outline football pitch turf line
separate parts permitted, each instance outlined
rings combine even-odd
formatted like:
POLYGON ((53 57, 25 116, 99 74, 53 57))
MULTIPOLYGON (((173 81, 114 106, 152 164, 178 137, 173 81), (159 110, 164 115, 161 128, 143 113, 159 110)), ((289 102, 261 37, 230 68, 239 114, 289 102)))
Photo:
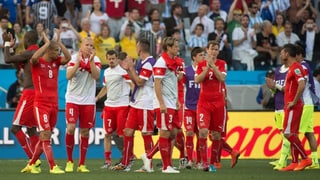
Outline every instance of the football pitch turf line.
MULTIPOLYGON (((88 173, 77 173, 76 170, 72 173, 60 174, 59 175, 49 174, 49 168, 46 160, 42 160, 42 164, 41 166, 42 172, 38 174, 20 173, 20 170, 27 164, 27 160, 0 160, 0 179, 3 180, 46 180, 100 180, 100 179, 107 180, 125 180, 129 179, 140 180, 179 180, 177 179, 186 180, 199 180, 197 179, 205 180, 209 179, 224 180, 267 180, 288 180, 286 179, 295 180, 315 180, 320 178, 320 170, 306 170, 298 172, 281 172, 272 170, 272 166, 267 163, 272 160, 262 160, 258 159, 256 160, 240 159, 235 168, 229 168, 230 160, 224 159, 222 161, 222 168, 213 173, 194 169, 184 169, 180 170, 180 174, 163 174, 159 168, 154 167, 155 171, 154 173, 138 173, 133 171, 142 167, 142 162, 140 159, 136 160, 130 172, 123 172, 101 169, 100 168, 103 164, 103 160, 93 159, 88 159, 86 162, 87 168, 92 172, 88 173)), ((63 170, 65 167, 65 160, 59 159, 55 161, 63 170)), ((157 164, 161 160, 155 159, 152 164, 157 164)), ((174 165, 178 167, 178 160, 174 160, 174 165)), ((75 159, 75 166, 78 161, 75 159)), ((113 163, 118 162, 115 159, 113 163)))

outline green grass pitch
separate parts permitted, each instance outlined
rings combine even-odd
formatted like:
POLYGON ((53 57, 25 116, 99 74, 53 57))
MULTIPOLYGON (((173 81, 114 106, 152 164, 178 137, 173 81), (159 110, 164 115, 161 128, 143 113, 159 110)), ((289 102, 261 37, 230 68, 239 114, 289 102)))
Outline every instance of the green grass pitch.
MULTIPOLYGON (((100 169, 100 167, 103 163, 103 160, 89 159, 86 162, 87 167, 92 171, 89 173, 77 173, 77 172, 58 175, 49 174, 48 165, 46 160, 42 160, 42 166, 41 164, 42 173, 36 174, 20 173, 20 170, 28 163, 24 160, 0 160, 0 179, 3 180, 74 180, 126 180, 130 179, 137 180, 170 180, 168 179, 177 180, 179 179, 184 180, 205 180, 209 179, 216 180, 285 180, 315 180, 320 178, 320 170, 306 170, 298 172, 281 172, 272 170, 272 166, 267 163, 272 160, 239 159, 237 166, 233 168, 229 168, 230 160, 226 159, 222 159, 222 168, 217 170, 215 173, 201 171, 194 169, 189 170, 185 169, 180 170, 180 174, 162 174, 160 168, 155 168, 155 173, 138 173, 133 171, 142 167, 142 162, 140 159, 136 160, 130 172, 123 172, 100 169)), ((64 169, 65 165, 65 160, 57 159, 56 163, 64 169)), ((178 167, 178 160, 174 160, 174 165, 178 167)), ((161 161, 156 159, 152 162, 155 164, 161 161)), ((112 161, 116 163, 116 160, 112 161)))

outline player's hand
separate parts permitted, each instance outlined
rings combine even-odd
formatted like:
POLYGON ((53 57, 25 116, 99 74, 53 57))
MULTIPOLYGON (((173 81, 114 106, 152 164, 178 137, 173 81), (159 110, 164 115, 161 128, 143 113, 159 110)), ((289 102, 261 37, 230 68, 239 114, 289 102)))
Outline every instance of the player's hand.
POLYGON ((94 59, 95 54, 95 50, 93 49, 89 52, 90 58, 89 56, 90 61, 93 61, 94 59))
POLYGON ((43 41, 46 43, 50 43, 49 37, 48 39, 46 32, 45 34, 45 31, 42 31, 41 34, 43 38, 43 41))
POLYGON ((180 102, 178 100, 176 103, 176 109, 179 110, 180 110, 181 106, 180 102))
POLYGON ((273 89, 275 88, 275 84, 274 80, 268 77, 266 77, 265 80, 266 80, 266 84, 268 88, 273 89))
POLYGON ((167 113, 167 109, 165 105, 164 104, 160 104, 160 112, 163 113, 167 113))
POLYGON ((131 57, 127 56, 124 60, 120 61, 120 66, 127 71, 134 67, 134 65, 133 61, 131 57))
POLYGON ((292 102, 289 102, 287 106, 287 109, 291 109, 296 103, 292 102))
POLYGON ((6 33, 8 32, 3 32, 2 37, 4 42, 10 41, 10 35, 9 37, 10 32, 6 33))
POLYGON ((60 29, 55 28, 54 31, 56 33, 56 37, 55 41, 59 42, 60 40, 60 33, 61 33, 60 29))

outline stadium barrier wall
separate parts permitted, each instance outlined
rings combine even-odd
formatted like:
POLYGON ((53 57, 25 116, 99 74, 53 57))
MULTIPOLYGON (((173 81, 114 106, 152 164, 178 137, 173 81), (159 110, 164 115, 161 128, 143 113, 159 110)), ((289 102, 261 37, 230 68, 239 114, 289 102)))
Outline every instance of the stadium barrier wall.
MULTIPOLYGON (((255 98, 258 92, 260 84, 264 83, 265 71, 229 71, 227 77, 226 81, 228 90, 228 99, 231 104, 229 107, 231 109, 245 110, 252 109, 261 109, 261 105, 256 103, 255 98)), ((15 70, 13 69, 0 69, 0 109, 6 107, 6 92, 11 84, 16 81, 15 70)), ((58 81, 59 87, 59 96, 58 94, 59 102, 59 109, 65 109, 65 94, 67 86, 66 71, 61 69, 59 72, 59 77, 58 81)), ((103 78, 103 71, 101 71, 100 81, 97 86, 98 88, 102 84, 103 78)))
MULTIPOLYGON (((229 144, 241 152, 241 158, 252 159, 264 159, 271 158, 273 159, 279 157, 279 153, 281 146, 281 137, 278 130, 274 126, 274 112, 256 112, 229 112, 228 129, 226 139, 229 144)), ((13 118, 14 111, 10 110, 0 110, 0 159, 17 159, 26 158, 25 154, 13 135, 10 131, 12 116, 13 118)), ((96 125, 90 132, 89 145, 87 157, 94 159, 103 159, 104 157, 103 144, 104 132, 102 127, 101 112, 97 112, 96 125)), ((57 127, 53 130, 52 141, 53 152, 55 158, 66 158, 65 143, 65 136, 66 128, 64 111, 59 111, 57 127)), ((135 133, 134 152, 139 158, 144 151, 144 147, 140 132, 135 133)), ((320 143, 320 112, 315 112, 314 117, 314 128, 318 146, 320 143)), ((78 147, 79 141, 79 134, 77 130, 75 140, 76 145, 74 151, 74 157, 79 158, 79 151, 78 147)), ((112 150, 112 158, 120 158, 121 156, 114 144, 112 150)), ((305 138, 300 134, 304 146, 307 150, 308 153, 310 153, 308 144, 305 138)), ((174 148, 173 158, 178 158, 178 151, 174 148)), ((226 152, 222 152, 222 158, 231 158, 226 152)), ((158 136, 153 136, 154 141, 158 140, 158 136)), ((159 152, 154 158, 160 158, 159 152)), ((318 147, 318 154, 320 157, 320 151, 318 147)), ((211 143, 208 141, 209 148, 211 143)))

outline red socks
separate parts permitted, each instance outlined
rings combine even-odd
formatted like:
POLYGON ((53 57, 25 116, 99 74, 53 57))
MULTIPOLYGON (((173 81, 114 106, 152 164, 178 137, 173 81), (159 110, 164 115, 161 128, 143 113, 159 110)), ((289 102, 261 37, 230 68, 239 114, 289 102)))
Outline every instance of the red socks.
POLYGON ((67 160, 73 162, 73 157, 72 157, 74 146, 74 135, 73 135, 66 133, 65 141, 66 145, 67 156, 67 160))
POLYGON ((123 153, 122 164, 126 166, 129 164, 130 160, 131 156, 132 158, 133 150, 133 137, 131 136, 124 136, 124 148, 123 153))
POLYGON ((182 131, 179 131, 176 137, 176 146, 180 152, 180 158, 184 158, 185 156, 185 145, 184 147, 185 143, 185 139, 184 135, 182 131))
POLYGON ((193 161, 193 148, 194 150, 193 136, 186 136, 186 148, 188 159, 189 160, 193 161))
POLYGON ((89 139, 88 137, 84 137, 80 136, 80 153, 79 166, 82 165, 86 164, 85 163, 86 157, 88 146, 88 139, 89 139))
POLYGON ((31 147, 31 144, 28 142, 26 134, 21 130, 19 130, 15 135, 19 143, 28 157, 30 159, 31 159, 33 155, 33 151, 31 147))
POLYGON ((199 138, 199 149, 201 156, 202 161, 204 165, 208 163, 207 150, 207 138, 199 138))
POLYGON ((171 146, 169 140, 163 137, 159 137, 159 148, 163 164, 163 170, 164 170, 169 166, 171 162, 170 161, 171 150, 170 149, 171 146))
POLYGON ((144 135, 142 136, 144 140, 145 153, 146 152, 147 154, 150 150, 151 151, 152 148, 154 144, 153 143, 152 135, 144 135))
MULTIPOLYGON (((55 165, 53 154, 52 149, 50 142, 50 140, 43 140, 42 143, 43 152, 44 152, 50 167, 51 170, 55 165)), ((36 160, 39 158, 35 159, 36 160)))

